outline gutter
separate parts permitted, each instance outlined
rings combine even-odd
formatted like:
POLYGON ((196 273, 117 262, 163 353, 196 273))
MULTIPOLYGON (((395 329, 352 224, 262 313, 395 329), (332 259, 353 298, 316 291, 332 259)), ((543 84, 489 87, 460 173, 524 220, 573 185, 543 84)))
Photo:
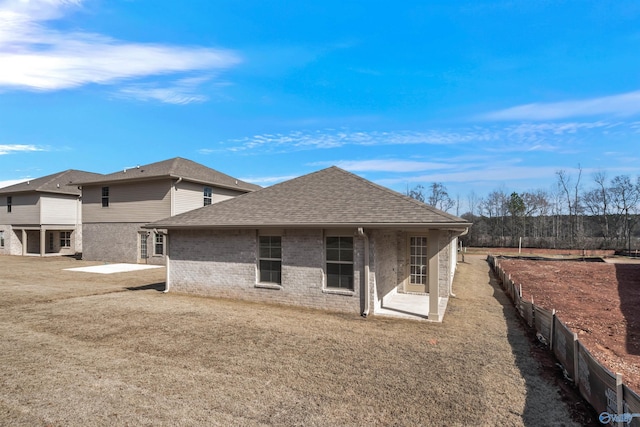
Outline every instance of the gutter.
POLYGON ((358 235, 359 236, 364 238, 364 264, 365 296, 365 300, 364 309, 362 313, 362 317, 367 317, 369 313, 370 309, 370 275, 369 252, 369 239, 367 235, 364 231, 362 227, 359 227, 357 231, 358 235))
POLYGON ((467 234, 471 223, 364 223, 304 223, 260 224, 256 223, 248 224, 183 224, 181 225, 159 222, 147 224, 141 228, 186 229, 244 229, 267 228, 289 228, 293 227, 305 229, 308 228, 361 228, 382 229, 386 228, 429 229, 447 230, 461 233, 461 235, 467 234))

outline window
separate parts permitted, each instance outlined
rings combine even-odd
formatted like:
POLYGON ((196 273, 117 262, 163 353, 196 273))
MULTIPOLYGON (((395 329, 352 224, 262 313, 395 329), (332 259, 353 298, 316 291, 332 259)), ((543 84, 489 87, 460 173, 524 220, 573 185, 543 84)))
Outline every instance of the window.
POLYGON ((140 234, 140 255, 141 259, 147 259, 149 258, 148 253, 148 241, 147 243, 148 237, 148 233, 144 232, 140 234))
POLYGON ((4 248, 5 244, 4 235, 4 231, 0 231, 0 248, 4 248))
POLYGON ((207 206, 212 204, 212 188, 210 187, 204 187, 204 206, 207 206))
POLYGON ((427 237, 410 237, 410 284, 415 284, 426 285, 428 280, 427 265, 428 265, 427 252, 427 237))
POLYGON ((69 231, 61 231, 60 234, 60 246, 64 248, 69 248, 71 245, 71 232, 69 231))
POLYGON ((7 212, 10 213, 12 212, 12 198, 13 197, 9 196, 7 198, 7 212))
POLYGON ((326 237, 326 266, 327 288, 337 288, 353 290, 354 273, 353 268, 353 237, 326 237))
POLYGON ((281 240, 281 236, 259 236, 259 281, 280 284, 281 282, 281 263, 282 259, 281 240))
POLYGON ((159 233, 155 233, 154 240, 154 255, 164 255, 164 235, 159 233))
POLYGON ((109 187, 102 187, 102 207, 108 207, 109 205, 109 187))

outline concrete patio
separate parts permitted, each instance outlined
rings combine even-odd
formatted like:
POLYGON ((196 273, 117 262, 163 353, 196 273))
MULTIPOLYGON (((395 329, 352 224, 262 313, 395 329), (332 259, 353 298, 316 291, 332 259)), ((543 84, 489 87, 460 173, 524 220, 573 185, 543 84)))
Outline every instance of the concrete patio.
MULTIPOLYGON (((383 297, 382 308, 375 311, 375 315, 407 318, 417 320, 422 320, 431 321, 428 318, 430 298, 428 294, 418 294, 397 293, 383 297)), ((448 302, 448 298, 439 298, 439 312, 444 315, 448 302)))

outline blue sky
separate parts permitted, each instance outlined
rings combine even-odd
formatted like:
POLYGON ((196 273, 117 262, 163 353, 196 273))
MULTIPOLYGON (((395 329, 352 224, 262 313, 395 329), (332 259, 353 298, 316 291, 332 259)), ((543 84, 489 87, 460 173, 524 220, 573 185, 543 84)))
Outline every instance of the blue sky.
POLYGON ((640 174, 640 1, 519 1, 369 1, 119 0, 0 0, 0 185, 74 168, 103 174, 180 155, 239 178, 265 186, 335 164, 378 183, 402 192, 416 185, 442 181, 452 197, 466 198, 471 191, 481 196, 500 187, 512 192, 553 188, 558 169, 574 172, 580 164, 587 186, 590 172, 605 170, 609 176, 640 174))

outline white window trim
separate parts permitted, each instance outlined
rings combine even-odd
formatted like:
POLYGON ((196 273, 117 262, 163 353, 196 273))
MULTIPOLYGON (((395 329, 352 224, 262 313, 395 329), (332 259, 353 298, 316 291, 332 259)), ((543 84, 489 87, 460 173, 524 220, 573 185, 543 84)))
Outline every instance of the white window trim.
MULTIPOLYGON (((323 280, 322 293, 347 296, 353 296, 357 294, 356 290, 357 286, 355 279, 356 243, 356 239, 353 232, 349 232, 352 230, 325 230, 322 238, 323 260, 322 272, 323 274, 323 280), (353 265, 353 270, 354 278, 353 289, 327 287, 327 257, 326 259, 327 252, 326 241, 328 237, 351 237, 353 240, 353 262, 349 263, 353 265)), ((350 264, 347 262, 341 262, 339 263, 350 264)))
POLYGON ((284 289, 282 283, 268 282, 261 282, 260 279, 261 274, 260 267, 260 261, 265 260, 280 261, 281 265, 281 271, 280 269, 281 278, 281 282, 282 282, 282 265, 283 261, 282 252, 282 232, 278 230, 279 231, 270 231, 262 232, 258 231, 256 235, 256 280, 255 287, 260 288, 278 290, 284 289), (281 256, 279 259, 273 258, 260 258, 260 237, 280 237, 281 241, 281 256))
POLYGON ((165 236, 163 233, 157 232, 153 234, 153 256, 156 257, 161 257, 165 256, 166 246, 166 241, 165 236), (157 239, 158 235, 162 237, 162 253, 158 253, 156 249, 157 249, 157 239))

